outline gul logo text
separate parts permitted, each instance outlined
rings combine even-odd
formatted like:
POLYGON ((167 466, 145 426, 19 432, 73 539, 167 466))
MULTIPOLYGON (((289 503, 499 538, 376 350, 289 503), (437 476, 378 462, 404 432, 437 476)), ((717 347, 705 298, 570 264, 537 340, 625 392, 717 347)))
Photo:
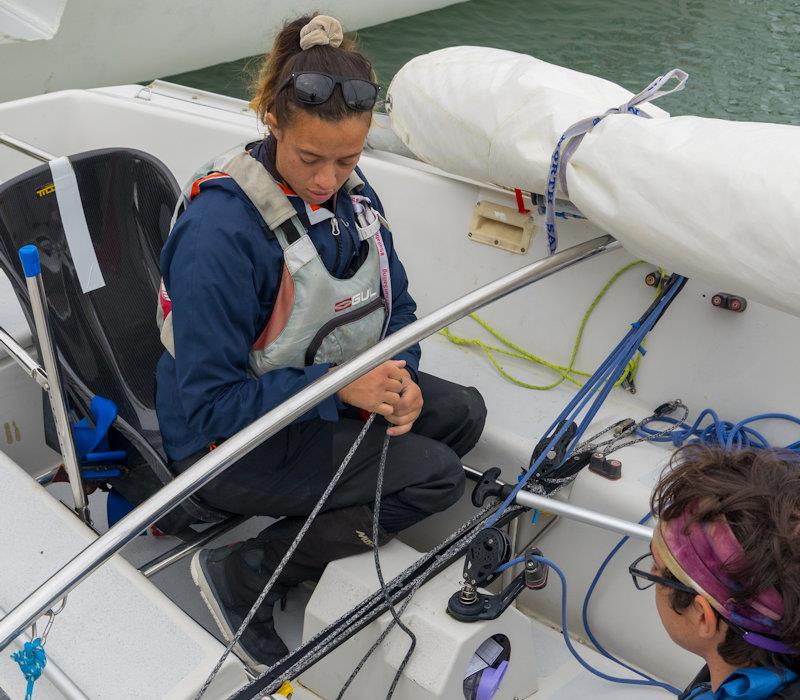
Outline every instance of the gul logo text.
POLYGON ((338 301, 334 305, 334 312, 337 313, 371 300, 377 297, 377 292, 367 289, 352 296, 338 301))

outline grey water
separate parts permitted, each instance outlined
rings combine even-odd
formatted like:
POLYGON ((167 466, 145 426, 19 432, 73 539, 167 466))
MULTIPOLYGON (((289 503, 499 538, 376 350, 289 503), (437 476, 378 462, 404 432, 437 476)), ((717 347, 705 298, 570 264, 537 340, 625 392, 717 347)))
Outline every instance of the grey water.
MULTIPOLYGON (((674 114, 693 114, 726 119, 800 124, 800 0, 473 0, 364 29, 357 33, 361 47, 372 60, 384 89, 402 64, 420 54, 453 45, 480 45, 512 50, 617 82, 636 94, 655 77, 676 66, 691 74, 686 90, 661 100, 658 105, 674 114)), ((259 55, 165 78, 170 81, 246 99, 250 96, 249 86, 258 67, 259 55)))

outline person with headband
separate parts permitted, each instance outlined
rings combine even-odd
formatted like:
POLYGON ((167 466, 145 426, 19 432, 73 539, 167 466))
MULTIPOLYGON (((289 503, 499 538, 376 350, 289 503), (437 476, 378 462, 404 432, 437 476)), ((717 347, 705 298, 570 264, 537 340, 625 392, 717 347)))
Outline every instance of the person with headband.
POLYGON ((673 642, 705 659, 706 665, 681 696, 681 700, 800 698, 800 520, 800 462, 795 454, 759 449, 725 449, 697 444, 679 450, 654 490, 651 507, 658 521, 649 553, 637 559, 629 568, 637 589, 655 588, 656 607, 662 622, 673 642))
MULTIPOLYGON (((318 14, 289 21, 278 34, 262 68, 252 105, 269 132, 265 139, 239 147, 201 168, 183 194, 174 224, 161 256, 162 283, 157 314, 166 350, 157 369, 157 409, 165 449, 176 472, 182 472, 220 443, 329 371, 415 320, 416 306, 379 198, 358 166, 378 94, 371 64, 344 35, 339 21, 318 14)), ((370 549, 378 460, 386 432, 390 435, 380 514, 381 541, 456 503, 465 489, 461 457, 477 444, 487 413, 480 392, 419 372, 420 346, 415 345, 356 380, 240 459, 198 493, 207 504, 231 513, 283 517, 254 538, 229 547, 201 550, 191 562, 192 575, 228 642, 271 577, 372 412, 379 414, 337 485, 236 646, 237 654, 254 669, 272 664, 288 652, 273 628, 273 606, 294 585, 320 576, 327 562, 370 549)))

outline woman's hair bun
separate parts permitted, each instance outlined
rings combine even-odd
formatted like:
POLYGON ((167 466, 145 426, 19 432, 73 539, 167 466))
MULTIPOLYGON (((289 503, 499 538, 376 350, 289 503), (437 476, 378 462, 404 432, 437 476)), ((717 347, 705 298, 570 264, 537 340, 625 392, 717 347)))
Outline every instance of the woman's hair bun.
POLYGON ((342 43, 344 36, 343 28, 338 19, 325 15, 317 15, 300 30, 300 49, 306 50, 314 46, 330 45, 334 47, 339 47, 342 43))

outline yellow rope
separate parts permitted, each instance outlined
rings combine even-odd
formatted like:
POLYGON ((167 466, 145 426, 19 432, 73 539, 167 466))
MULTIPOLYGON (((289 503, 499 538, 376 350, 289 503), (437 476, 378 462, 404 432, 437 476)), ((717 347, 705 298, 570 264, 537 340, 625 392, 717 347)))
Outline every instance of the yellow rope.
MULTIPOLYGON (((441 332, 449 341, 457 345, 478 347, 484 352, 500 374, 513 383, 521 387, 534 390, 548 390, 554 388, 567 381, 579 387, 584 384, 575 377, 590 377, 590 373, 575 369, 574 364, 581 345, 586 324, 599 303, 623 273, 644 262, 638 259, 625 265, 611 276, 587 308, 580 323, 567 366, 551 362, 526 350, 505 337, 476 314, 469 314, 470 318, 480 325, 506 347, 500 347, 489 344, 477 338, 466 338, 454 335, 446 326, 441 332), (500 363, 494 354, 496 353, 528 361, 548 368, 560 376, 557 380, 545 385, 534 385, 512 376, 500 363)), ((632 382, 638 370, 641 356, 638 352, 629 363, 624 373, 615 386, 627 381, 632 382)), ((661 288, 660 282, 657 291, 661 288)))

